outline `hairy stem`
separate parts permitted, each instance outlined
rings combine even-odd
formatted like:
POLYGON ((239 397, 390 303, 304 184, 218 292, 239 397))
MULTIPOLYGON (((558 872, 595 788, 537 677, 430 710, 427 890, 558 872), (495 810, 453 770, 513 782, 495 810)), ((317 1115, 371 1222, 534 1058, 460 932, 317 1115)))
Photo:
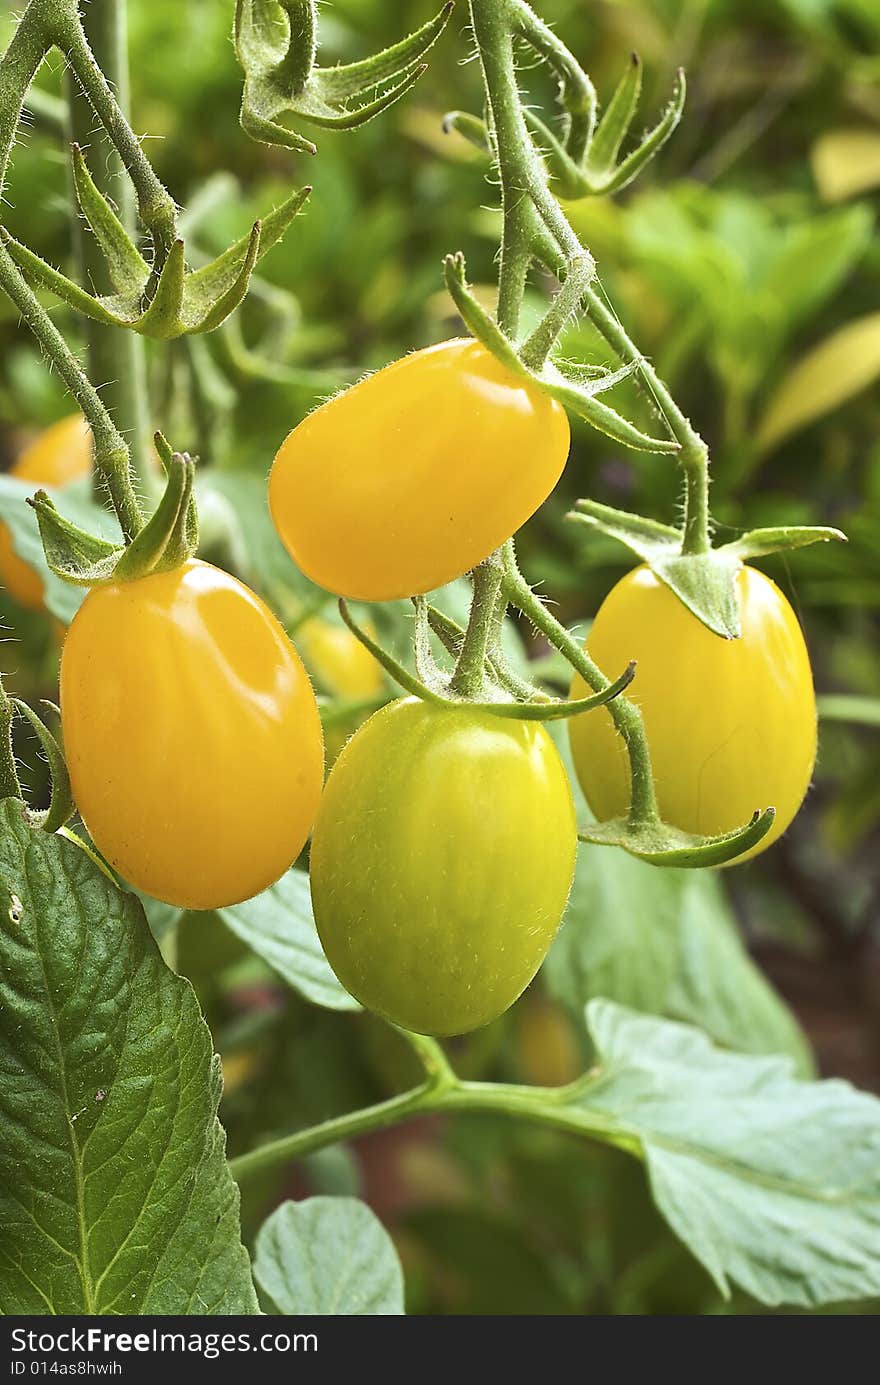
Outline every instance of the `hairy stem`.
MULTIPOLYGON (((145 350, 143 339, 136 333, 86 319, 89 377, 100 385, 105 403, 120 431, 128 440, 134 477, 139 494, 149 494, 154 476, 145 350)), ((120 218, 131 235, 135 230, 135 202, 132 185, 122 173, 122 162, 103 133, 97 129, 94 112, 75 79, 68 73, 68 113, 70 138, 84 148, 90 145, 95 152, 91 160, 93 179, 101 192, 116 201, 120 218)), ((121 114, 127 115, 129 100, 126 0, 92 0, 83 13, 84 31, 96 61, 115 90, 121 114)), ((71 201, 74 239, 83 287, 101 293, 107 290, 105 261, 101 247, 76 214, 73 194, 71 201)), ((96 486, 101 487, 101 478, 96 476, 96 486)))
MULTIPOLYGON (((546 606, 532 590, 518 569, 512 541, 505 548, 506 571, 505 588, 509 599, 566 658, 593 692, 604 692, 610 685, 610 681, 594 662, 579 642, 551 613, 546 606)), ((630 765, 631 797, 629 815, 631 824, 640 826, 660 820, 655 794, 649 749, 641 713, 636 705, 621 695, 607 704, 607 710, 627 749, 630 765)))
POLYGON ((18 778, 12 742, 12 724, 14 716, 14 710, 3 686, 2 676, 0 676, 0 801, 9 798, 21 798, 21 788, 18 778))
POLYGON ((470 616, 450 686, 454 694, 465 698, 476 699, 480 697, 484 687, 486 660, 498 607, 497 602, 502 580, 502 572, 497 556, 493 555, 480 564, 473 574, 473 593, 470 616))
POLYGON ((75 0, 66 0, 57 12, 53 39, 65 55, 75 78, 117 152, 134 186, 140 220, 154 242, 153 274, 157 277, 177 236, 175 203, 155 173, 90 47, 78 15, 75 0))
POLYGON ((9 297, 36 338, 46 358, 56 369, 85 416, 91 428, 95 447, 95 467, 105 483, 124 536, 128 541, 141 531, 143 520, 132 484, 128 466, 128 448, 95 388, 53 321, 22 276, 5 246, 0 243, 0 288, 9 297))

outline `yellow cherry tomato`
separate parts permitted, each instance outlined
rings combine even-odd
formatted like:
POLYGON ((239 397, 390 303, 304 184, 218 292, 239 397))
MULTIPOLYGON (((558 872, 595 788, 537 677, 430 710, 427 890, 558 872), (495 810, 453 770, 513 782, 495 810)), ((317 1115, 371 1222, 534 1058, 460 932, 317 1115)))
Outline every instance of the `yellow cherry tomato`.
MULTIPOLYGON (((89 427, 82 415, 76 414, 63 419, 43 431, 20 455, 11 469, 11 474, 40 486, 62 486, 88 473, 92 465, 92 441, 89 427)), ((19 604, 30 609, 39 610, 43 605, 43 582, 39 574, 16 553, 8 527, 0 524, 0 586, 6 589, 19 604)))
POLYGON ((227 573, 193 559, 176 570, 92 589, 72 622, 61 656, 61 701, 64 744, 76 804, 97 848, 128 882, 157 898, 187 909, 212 909, 242 901, 272 884, 300 854, 316 814, 323 778, 323 744, 317 705, 305 669, 279 622, 255 594, 227 573))
POLYGON ((296 628, 296 640, 306 665, 321 688, 334 697, 349 700, 366 699, 380 694, 385 686, 383 671, 376 659, 347 626, 334 624, 319 617, 310 617, 296 628))
MULTIPOLYGON (((809 658, 800 626, 788 601, 773 582, 756 569, 743 567, 737 576, 742 628, 741 638, 727 641, 711 633, 647 567, 636 568, 617 584, 601 606, 586 642, 591 656, 605 672, 617 672, 633 658, 637 661, 636 677, 627 694, 642 710, 661 815, 668 823, 686 832, 712 835, 729 831, 748 821, 756 809, 776 807, 775 824, 758 846, 738 860, 762 851, 786 830, 800 807, 810 781, 816 753, 816 709, 809 658)), ((575 769, 590 806, 600 822, 627 812, 630 799, 628 757, 606 708, 574 717, 569 726, 575 769)), ((581 678, 574 676, 571 697, 587 695, 581 678)))
POLYGON ((344 986, 367 1007, 397 1024, 421 1033, 465 1034, 498 1017, 518 998, 541 964, 561 921, 571 887, 577 843, 572 791, 558 751, 546 730, 536 723, 503 719, 467 705, 446 709, 411 698, 396 701, 373 715, 347 744, 329 776, 317 818, 310 857, 311 892, 316 923, 328 960, 344 986))
POLYGON ((381 601, 424 593, 467 573, 516 531, 550 494, 564 467, 571 439, 566 414, 557 402, 509 370, 475 340, 452 340, 402 358, 319 407, 288 435, 275 459, 269 481, 269 502, 274 523, 288 551, 304 573, 325 589, 350 598, 381 601))

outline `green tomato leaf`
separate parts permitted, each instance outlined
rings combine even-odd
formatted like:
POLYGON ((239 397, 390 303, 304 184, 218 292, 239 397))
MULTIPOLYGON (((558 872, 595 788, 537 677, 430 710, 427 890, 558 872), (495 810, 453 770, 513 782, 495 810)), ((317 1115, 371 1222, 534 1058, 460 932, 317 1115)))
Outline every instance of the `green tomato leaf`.
POLYGON ((756 444, 759 453, 769 452, 787 437, 838 407, 880 378, 880 313, 872 313, 848 324, 828 337, 793 366, 777 387, 758 426, 756 444))
POLYGON ((404 1315, 404 1287, 401 1267, 393 1242, 371 1210, 357 1198, 317 1196, 299 1203, 286 1201, 265 1221, 257 1237, 253 1274, 267 1309, 285 1315, 404 1315))
POLYGON ((245 903, 218 910, 218 915, 234 933, 275 970, 289 985, 310 1002, 326 1008, 338 1010, 360 1010, 359 1004, 340 984, 325 957, 314 922, 308 877, 304 871, 292 869, 270 888, 245 903))
POLYGON ((610 1119, 616 1139, 644 1156, 655 1202, 674 1231, 701 1262, 726 1296, 732 1280, 763 1303, 810 1306, 880 1293, 880 1101, 840 1081, 804 1082, 795 1079, 786 1060, 723 1053, 694 1028, 637 1015, 610 1002, 595 1000, 587 1008, 587 1020, 600 1057, 600 1070, 571 1093, 570 1110, 584 1110, 584 1120, 610 1119))
POLYGON ((712 872, 670 869, 660 870, 627 854, 581 845, 565 921, 545 963, 543 973, 551 991, 577 1015, 589 999, 602 996, 649 1014, 693 1022, 724 1047, 748 1053, 788 1055, 802 1075, 812 1075, 813 1067, 807 1042, 790 1011, 752 962, 742 943, 720 879, 712 872))
POLYGON ((19 805, 9 799, 0 806, 0 1065, 5 1076, 0 1091, 0 1306, 6 1314, 252 1314, 257 1306, 239 1228, 239 1196, 224 1159, 225 1137, 216 1117, 221 1085, 218 1062, 191 986, 164 967, 136 898, 117 889, 75 844, 27 828, 19 805))

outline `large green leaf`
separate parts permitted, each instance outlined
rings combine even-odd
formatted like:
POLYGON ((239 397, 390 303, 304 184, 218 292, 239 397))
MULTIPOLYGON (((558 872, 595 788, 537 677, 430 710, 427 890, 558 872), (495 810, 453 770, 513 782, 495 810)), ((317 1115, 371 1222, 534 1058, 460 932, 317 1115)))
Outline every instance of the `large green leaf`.
POLYGON ((318 1196, 299 1203, 286 1201, 263 1223, 257 1238, 253 1272, 267 1309, 285 1315, 403 1315, 403 1273, 392 1241, 372 1211, 356 1198, 318 1196))
POLYGON ((717 875, 708 871, 660 870, 625 853, 581 845, 565 922, 544 965, 544 974, 553 993, 579 1015, 587 1001, 600 995, 647 1013, 694 1022, 725 1046, 746 1052, 786 1054, 794 1058, 801 1073, 810 1074, 812 1067, 808 1046, 793 1016, 748 956, 717 875))
POLYGON ((840 1081, 805 1082, 794 1079, 787 1060, 723 1053, 694 1028, 641 1016, 604 1000, 587 1007, 587 1020, 600 1057, 599 1074, 571 1091, 567 1103, 572 1114, 610 1119, 617 1138, 640 1149, 646 1162, 654 1199, 667 1221, 727 1294, 730 1279, 764 1303, 808 1306, 880 1293, 880 1101, 840 1081))
POLYGON ((336 1010, 357 1010, 361 1007, 340 984, 327 961, 316 930, 312 909, 308 876, 302 871, 294 869, 289 871, 273 886, 245 903, 219 910, 219 916, 233 932, 270 965, 291 986, 312 1003, 336 1010))
POLYGON ((9 799, 0 806, 0 1218, 0 1305, 6 1314, 249 1314, 257 1311, 247 1256, 239 1235, 238 1192, 224 1160, 225 1137, 216 1117, 221 1085, 219 1067, 192 988, 163 964, 137 899, 118 890, 78 847, 59 837, 34 832, 23 823, 21 805, 9 799))

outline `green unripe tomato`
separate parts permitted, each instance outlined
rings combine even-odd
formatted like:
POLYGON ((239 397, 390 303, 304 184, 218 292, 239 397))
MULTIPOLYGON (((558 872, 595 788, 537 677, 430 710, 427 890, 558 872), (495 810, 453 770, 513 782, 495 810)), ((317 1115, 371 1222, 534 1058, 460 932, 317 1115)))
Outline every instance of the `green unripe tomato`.
POLYGON ((576 822, 570 786, 560 756, 545 729, 535 723, 506 720, 468 707, 444 708, 405 698, 380 710, 351 738, 328 778, 317 820, 311 849, 311 887, 316 923, 327 957, 343 985, 369 1009, 415 1032, 443 1035, 465 1033, 495 1019, 516 1000, 537 971, 558 928, 571 887, 576 851, 576 822))

